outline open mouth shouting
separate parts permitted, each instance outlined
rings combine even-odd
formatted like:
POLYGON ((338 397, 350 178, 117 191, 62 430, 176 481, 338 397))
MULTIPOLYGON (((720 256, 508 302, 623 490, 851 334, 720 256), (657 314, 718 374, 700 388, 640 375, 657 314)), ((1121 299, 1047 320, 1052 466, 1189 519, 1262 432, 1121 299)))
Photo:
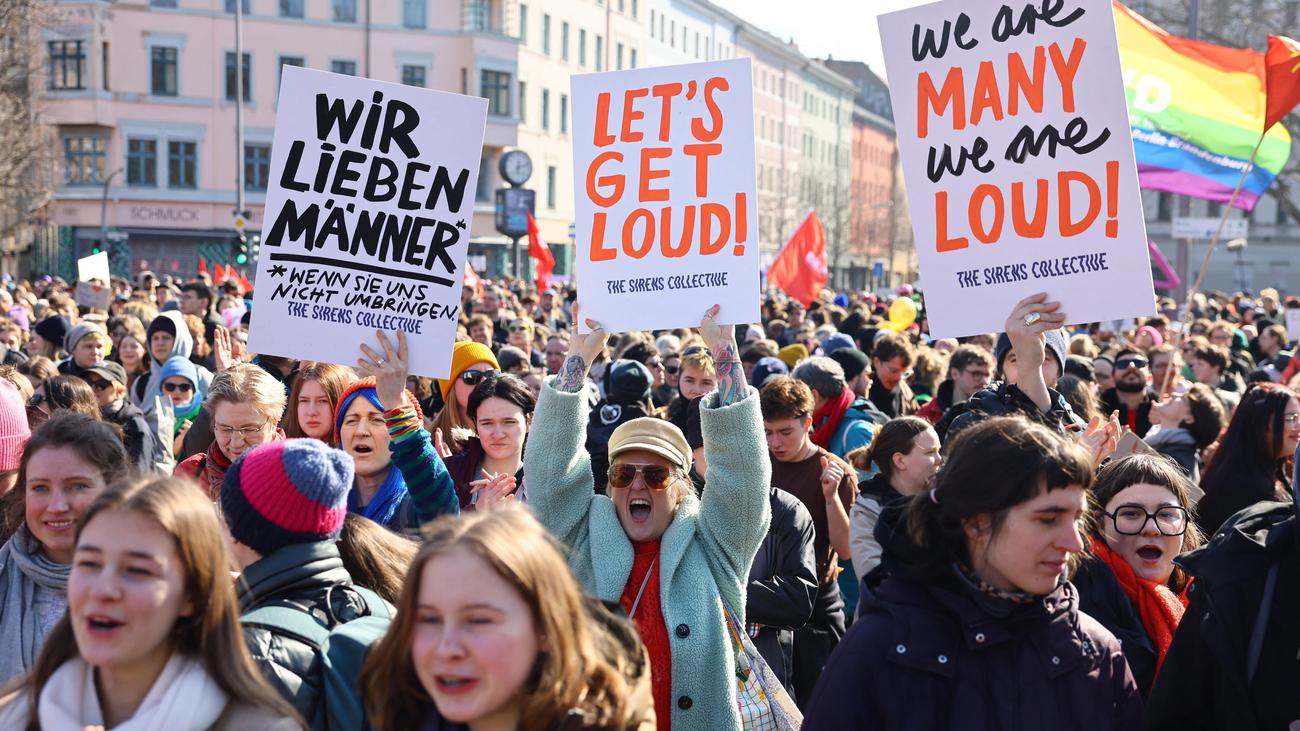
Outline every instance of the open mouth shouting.
POLYGON ((636 523, 644 523, 648 521, 653 510, 651 501, 647 498, 643 497, 634 497, 629 499, 628 504, 628 513, 631 520, 636 523))
POLYGON ((1145 544, 1138 547, 1135 552, 1141 561, 1153 567, 1159 564, 1164 555, 1164 551, 1160 546, 1153 544, 1145 544))
POLYGON ((119 629, 124 626, 124 623, 107 616, 99 614, 91 614, 86 619, 86 629, 91 636, 102 638, 107 638, 112 636, 119 629))

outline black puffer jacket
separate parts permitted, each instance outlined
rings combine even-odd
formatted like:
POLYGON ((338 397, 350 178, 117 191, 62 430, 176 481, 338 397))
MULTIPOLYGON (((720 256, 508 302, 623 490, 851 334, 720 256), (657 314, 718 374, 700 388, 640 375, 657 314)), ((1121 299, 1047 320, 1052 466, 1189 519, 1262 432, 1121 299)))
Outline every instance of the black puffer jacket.
POLYGON ((1300 717, 1300 662, 1300 625, 1294 620, 1300 612, 1300 538, 1294 504, 1263 501, 1231 517, 1208 544, 1174 560, 1196 578, 1187 591, 1191 600, 1148 699, 1147 713, 1148 729, 1160 730, 1232 729, 1238 731, 1285 729, 1300 717), (1252 636, 1259 631, 1258 652, 1253 676, 1248 672, 1252 636))
POLYGON ((1149 693, 1155 676, 1158 655, 1154 645, 1142 624, 1138 611, 1123 590, 1113 571, 1100 559, 1091 557, 1081 563, 1072 581, 1079 595, 1079 609, 1099 622, 1120 641, 1126 660, 1143 697, 1149 693))
POLYGON ((779 488, 770 488, 772 518, 768 533, 754 558, 746 592, 746 615, 755 646, 779 679, 793 693, 793 653, 794 631, 803 627, 811 619, 818 592, 818 580, 814 549, 814 527, 811 514, 799 499, 779 488), (757 636, 752 635, 753 626, 758 626, 757 636))
MULTIPOLYGON (((241 615, 266 606, 285 606, 307 611, 329 628, 365 615, 367 611, 364 599, 350 588, 353 583, 333 540, 287 545, 244 569, 237 586, 241 615)), ((243 629, 245 640, 254 661, 270 684, 315 728, 320 728, 325 706, 322 696, 323 668, 319 651, 297 638, 277 633, 265 627, 245 625, 243 629)))
POLYGON ((165 457, 158 445, 158 441, 140 409, 131 404, 126 398, 102 408, 101 413, 103 420, 116 425, 122 429, 122 439, 130 463, 142 474, 150 472, 156 462, 165 461, 165 457))
POLYGON ((993 382, 966 401, 952 406, 934 428, 945 445, 962 430, 986 417, 1021 415, 1061 432, 1074 432, 1087 426, 1074 412, 1066 399, 1057 391, 1048 389, 1052 407, 1046 414, 1017 386, 1003 382, 993 382))

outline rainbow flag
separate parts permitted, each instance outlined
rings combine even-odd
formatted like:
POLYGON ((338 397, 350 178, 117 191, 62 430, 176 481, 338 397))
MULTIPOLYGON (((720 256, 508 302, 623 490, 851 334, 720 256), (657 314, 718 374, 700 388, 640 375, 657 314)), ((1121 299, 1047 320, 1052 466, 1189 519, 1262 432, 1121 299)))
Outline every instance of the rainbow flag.
MULTIPOLYGON (((1227 203, 1259 138, 1266 107, 1264 54, 1248 49, 1233 49, 1173 36, 1117 2, 1113 3, 1130 120, 1141 187, 1227 203)), ((1234 206, 1251 211, 1285 165, 1291 151, 1291 137, 1282 125, 1274 125, 1268 132, 1234 206)))

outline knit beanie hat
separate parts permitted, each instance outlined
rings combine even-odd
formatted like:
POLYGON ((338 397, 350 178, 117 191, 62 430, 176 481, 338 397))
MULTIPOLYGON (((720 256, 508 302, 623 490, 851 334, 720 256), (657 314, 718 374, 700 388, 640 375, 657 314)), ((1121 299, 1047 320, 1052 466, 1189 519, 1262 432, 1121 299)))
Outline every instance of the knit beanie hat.
POLYGON ((147 329, 145 346, 151 341, 154 333, 159 331, 163 331, 174 337, 176 336, 176 323, 169 317, 164 317, 160 316, 154 318, 150 323, 147 329))
POLYGON ((33 328, 35 333, 45 340, 53 343, 57 346, 62 346, 68 333, 72 326, 68 318, 61 315, 45 317, 33 328))
POLYGON ((451 374, 450 378, 445 380, 440 379, 436 380, 445 403, 448 398, 455 380, 464 371, 477 363, 484 362, 488 363, 495 369, 500 370, 499 363, 489 347, 473 341, 460 341, 455 343, 453 353, 451 374))
POLYGON ((338 537, 347 512, 347 496, 353 485, 354 465, 352 458, 343 451, 326 446, 318 440, 303 438, 264 443, 249 450, 233 463, 224 476, 219 497, 223 514, 232 537, 264 557, 288 545, 333 540, 338 537))
POLYGON ((653 379, 653 375, 647 366, 635 360, 617 360, 610 367, 604 380, 607 401, 615 404, 628 405, 644 401, 650 398, 653 379))
POLYGON ((26 406, 21 394, 13 384, 6 379, 0 379, 0 471, 8 472, 18 470, 24 447, 31 434, 26 414, 26 406))
MULTIPOLYGON (((353 382, 341 395, 335 414, 335 421, 334 444, 341 446, 341 426, 350 406, 357 397, 363 397, 381 412, 387 410, 378 397, 376 387, 376 381, 374 377, 366 377, 353 382)), ((412 407, 422 423, 424 415, 418 400, 408 389, 403 391, 406 403, 412 407)))
POLYGON ((98 323, 88 322, 83 322, 69 329, 61 342, 64 351, 71 353, 79 342, 89 334, 97 332, 107 337, 107 333, 98 323))
POLYGON ((856 345, 851 337, 841 332, 837 332, 828 336, 821 341, 821 345, 823 353, 828 356, 840 349, 847 348, 853 349, 856 345))
POLYGON ((846 380, 851 381, 861 375, 870 364, 870 359, 865 353, 852 347, 836 349, 828 357, 840 364, 844 371, 846 380))
MULTIPOLYGON (((1045 332, 1045 353, 1055 356, 1059 370, 1063 373, 1066 360, 1066 344, 1063 332, 1059 328, 1045 332)), ((1011 351, 1011 344, 1006 332, 999 334, 994 350, 996 365, 999 371, 1007 354, 1011 351)))
POLYGON ((8 315, 20 328, 24 333, 28 332, 30 328, 27 308, 20 305, 15 305, 8 310, 8 315))
POLYGON ((785 362, 776 357, 768 356, 759 360, 752 371, 751 379, 752 385, 756 388, 761 389, 766 381, 773 376, 782 375, 788 375, 789 369, 785 362))
POLYGON ((789 368, 793 368, 801 361, 809 357, 808 349, 802 344, 797 343, 782 347, 778 352, 778 356, 789 368))

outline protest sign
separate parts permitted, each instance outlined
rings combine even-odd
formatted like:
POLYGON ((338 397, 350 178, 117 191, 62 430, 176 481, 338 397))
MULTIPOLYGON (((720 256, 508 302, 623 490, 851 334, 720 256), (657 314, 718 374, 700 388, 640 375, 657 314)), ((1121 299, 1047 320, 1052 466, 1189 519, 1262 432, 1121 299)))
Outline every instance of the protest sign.
POLYGON ((612 332, 698 325, 702 314, 713 304, 721 304, 719 320, 726 325, 759 320, 759 288, 751 66, 748 58, 576 76, 572 78, 576 220, 576 278, 582 283, 582 313, 612 332))
POLYGON ((96 254, 78 259, 78 280, 75 290, 75 299, 78 305, 94 309, 107 309, 112 299, 111 277, 108 253, 102 251, 96 254))
POLYGON ((1060 303, 1070 322, 1088 322, 1154 314, 1154 296, 1141 202, 1110 0, 1058 0, 1048 3, 949 0, 880 16, 879 22, 917 251, 926 284, 926 309, 932 336, 949 337, 999 331, 1016 301, 1041 290, 1060 303))
POLYGON ((262 234, 249 349, 259 353, 346 364, 356 362, 359 342, 374 343, 376 330, 408 333, 411 373, 433 377, 449 376, 487 109, 484 99, 287 66, 283 70, 262 234))

